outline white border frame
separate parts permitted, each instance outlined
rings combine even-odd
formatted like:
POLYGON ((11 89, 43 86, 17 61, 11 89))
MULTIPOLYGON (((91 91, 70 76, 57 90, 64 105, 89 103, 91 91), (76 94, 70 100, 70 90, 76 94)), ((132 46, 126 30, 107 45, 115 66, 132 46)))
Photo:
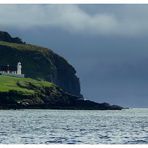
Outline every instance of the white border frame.
MULTIPOLYGON (((0 4, 148 4, 148 0, 114 0, 0 0, 0 4)), ((74 145, 66 144, 68 145, 62 144, 61 145, 57 144, 53 145, 53 144, 44 145, 36 144, 25 144, 27 145, 19 144, 11 144, 7 145, 3 144, 0 144, 0 147, 5 148, 14 148, 18 147, 25 148, 50 148, 71 148, 75 147, 82 148, 99 148, 97 147, 104 148, 120 148, 124 147, 129 148, 133 147, 134 148, 147 148, 148 146, 148 145, 144 144, 128 145, 119 145, 117 144, 113 145, 109 144, 103 145, 105 144, 91 145, 87 145, 83 144, 79 145, 74 145)))
POLYGON ((0 0, 0 4, 148 4, 148 1, 146 0, 0 0))

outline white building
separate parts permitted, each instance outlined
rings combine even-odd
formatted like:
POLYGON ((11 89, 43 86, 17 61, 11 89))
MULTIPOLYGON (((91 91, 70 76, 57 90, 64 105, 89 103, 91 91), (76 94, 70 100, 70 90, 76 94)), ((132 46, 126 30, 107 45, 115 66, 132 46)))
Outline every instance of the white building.
POLYGON ((22 74, 22 67, 21 62, 18 62, 16 67, 14 66, 5 65, 7 66, 0 66, 0 73, 1 75, 5 75, 19 77, 24 77, 24 74, 22 74))

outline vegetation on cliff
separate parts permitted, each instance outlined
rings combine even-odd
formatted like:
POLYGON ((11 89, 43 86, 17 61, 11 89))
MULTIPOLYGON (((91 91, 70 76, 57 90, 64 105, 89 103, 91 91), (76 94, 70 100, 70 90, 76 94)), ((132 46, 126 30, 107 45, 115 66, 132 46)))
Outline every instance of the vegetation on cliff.
POLYGON ((12 77, 0 75, 0 109, 19 109, 26 108, 24 109, 30 108, 35 109, 33 108, 48 109, 88 109, 95 110, 93 109, 100 110, 104 110, 108 109, 113 110, 118 110, 122 109, 122 108, 118 106, 110 105, 107 103, 101 103, 101 104, 91 101, 87 100, 83 100, 77 97, 65 92, 59 87, 52 83, 46 81, 40 80, 36 80, 29 78, 22 78, 12 77))

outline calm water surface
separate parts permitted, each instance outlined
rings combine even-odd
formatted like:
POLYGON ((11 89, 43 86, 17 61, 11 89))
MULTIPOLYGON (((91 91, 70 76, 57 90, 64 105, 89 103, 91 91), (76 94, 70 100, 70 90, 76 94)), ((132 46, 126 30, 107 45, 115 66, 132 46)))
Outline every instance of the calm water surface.
POLYGON ((0 110, 0 143, 7 144, 148 144, 148 109, 128 109, 120 111, 85 111, 63 110, 0 110))

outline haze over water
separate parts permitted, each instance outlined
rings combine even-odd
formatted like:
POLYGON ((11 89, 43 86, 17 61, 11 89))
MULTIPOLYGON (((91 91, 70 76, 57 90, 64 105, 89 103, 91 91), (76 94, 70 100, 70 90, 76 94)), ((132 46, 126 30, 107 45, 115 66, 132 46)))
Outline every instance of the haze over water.
POLYGON ((87 111, 80 110, 82 111, 76 110, 0 110, 0 143, 7 144, 143 144, 148 144, 148 109, 126 109, 119 111, 93 111, 85 110, 87 111))

